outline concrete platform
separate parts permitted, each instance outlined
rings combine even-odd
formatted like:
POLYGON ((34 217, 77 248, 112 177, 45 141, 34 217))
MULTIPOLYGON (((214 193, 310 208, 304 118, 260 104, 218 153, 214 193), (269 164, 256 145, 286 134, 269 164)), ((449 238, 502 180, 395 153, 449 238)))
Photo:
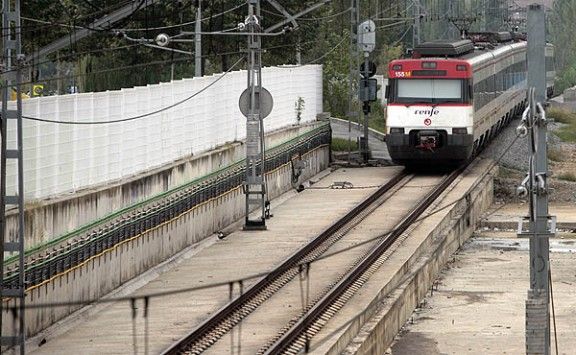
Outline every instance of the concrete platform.
MULTIPOLYGON (((529 208, 528 204, 504 204, 492 206, 483 219, 480 225, 481 228, 505 230, 516 230, 520 216, 527 216, 529 208)), ((557 228, 563 231, 569 231, 576 230, 576 205, 560 204, 550 204, 550 214, 557 217, 557 228)))
MULTIPOLYGON (((214 237, 204 243, 203 247, 183 253, 180 258, 150 272, 147 280, 137 280, 114 295, 141 295, 186 288, 197 287, 223 282, 223 286, 159 298, 150 298, 148 342, 148 349, 151 354, 159 353, 188 332, 211 313, 225 304, 229 298, 230 286, 234 286, 233 292, 237 295, 239 284, 225 284, 230 280, 235 280, 268 271, 320 232, 329 224, 343 215, 398 172, 401 168, 340 169, 328 175, 313 186, 326 189, 310 189, 298 194, 291 192, 273 204, 274 218, 268 221, 268 230, 261 232, 234 232, 221 241, 214 237), (329 189, 332 182, 351 182, 356 189, 329 189)), ((96 307, 61 323, 29 341, 27 351, 36 354, 124 354, 144 350, 146 341, 145 322, 143 316, 144 307, 141 301, 136 306, 136 318, 132 318, 131 302, 122 302, 96 307)), ((243 283, 244 288, 249 287, 252 281, 243 283)))
MULTIPOLYGON (((421 304, 404 330, 388 353, 396 355, 421 354, 525 354, 525 302, 529 285, 529 267, 528 240, 507 238, 487 238, 478 233, 455 256, 452 263, 442 272, 437 290, 421 304)), ((551 267, 558 339, 559 354, 574 354, 576 347, 576 300, 574 296, 576 281, 574 240, 552 239, 551 244, 551 267)), ((552 335, 552 353, 556 354, 552 335)))

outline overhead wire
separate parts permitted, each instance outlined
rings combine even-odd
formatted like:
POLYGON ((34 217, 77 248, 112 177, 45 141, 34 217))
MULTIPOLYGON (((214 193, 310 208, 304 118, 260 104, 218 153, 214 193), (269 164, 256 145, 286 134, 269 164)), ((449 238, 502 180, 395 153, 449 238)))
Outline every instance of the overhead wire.
MULTIPOLYGON (((164 26, 148 28, 115 28, 115 30, 126 32, 132 32, 149 31, 169 29, 181 27, 186 26, 193 24, 197 22, 196 20, 184 23, 175 25, 164 26)), ((236 10, 246 5, 248 3, 244 0, 243 3, 237 6, 214 15, 200 19, 200 22, 204 22, 204 21, 219 17, 226 14, 236 10)))
MULTIPOLYGON (((46 26, 37 26, 34 28, 29 30, 23 31, 22 28, 26 28, 28 26, 19 26, 15 28, 20 30, 19 33, 23 34, 27 32, 33 32, 47 28, 54 27, 61 27, 78 30, 85 29, 90 31, 99 32, 109 32, 111 28, 106 28, 90 26, 93 24, 81 25, 72 25, 65 23, 57 21, 53 21, 43 20, 27 17, 22 16, 21 18, 26 21, 34 22, 43 24, 46 26)), ((83 18, 96 17, 99 13, 92 13, 84 16, 76 17, 70 17, 71 21, 75 22, 83 18)), ((142 6, 145 0, 141 0, 137 7, 132 11, 129 15, 122 19, 124 21, 134 15, 142 6)), ((118 9, 122 6, 112 6, 102 11, 102 12, 109 11, 114 8, 118 9)), ((131 1, 126 1, 123 6, 124 6, 133 2, 131 1)), ((10 34, 3 34, 3 36, 7 36, 10 34)))
POLYGON ((48 119, 27 116, 23 115, 22 118, 28 120, 47 123, 51 123, 69 125, 96 125, 118 123, 131 121, 151 116, 169 110, 186 102, 197 96, 210 88, 221 80, 241 62, 246 58, 241 58, 236 62, 225 72, 221 74, 218 78, 208 85, 188 97, 173 104, 151 112, 131 117, 114 120, 106 121, 67 121, 48 119))
MULTIPOLYGON (((183 62, 192 60, 189 56, 185 57, 154 61, 117 67, 90 72, 42 79, 32 81, 22 82, 21 85, 27 85, 37 83, 47 82, 78 77, 83 77, 91 75, 102 74, 123 70, 148 66, 164 64, 167 64, 171 62, 183 62)), ((66 58, 73 58, 76 56, 101 52, 105 52, 131 48, 143 45, 138 43, 118 47, 74 53, 61 57, 61 59, 66 58)), ((205 58, 232 55, 241 54, 245 54, 246 50, 241 50, 239 51, 220 52, 218 53, 204 54, 200 57, 205 58)), ((262 48, 265 51, 281 48, 292 47, 294 44, 284 44, 262 48)), ((44 60, 46 61, 39 62, 32 64, 19 67, 23 69, 47 63, 53 62, 53 60, 44 60)), ((18 69, 11 69, 0 73, 1 74, 14 71, 18 69)), ((316 43, 316 41, 308 41, 301 44, 309 44, 316 43)))
POLYGON ((345 41, 349 40, 349 38, 345 37, 343 39, 334 46, 319 57, 302 64, 288 65, 278 65, 275 67, 287 69, 294 68, 302 67, 303 66, 313 64, 323 59, 340 47, 345 41))

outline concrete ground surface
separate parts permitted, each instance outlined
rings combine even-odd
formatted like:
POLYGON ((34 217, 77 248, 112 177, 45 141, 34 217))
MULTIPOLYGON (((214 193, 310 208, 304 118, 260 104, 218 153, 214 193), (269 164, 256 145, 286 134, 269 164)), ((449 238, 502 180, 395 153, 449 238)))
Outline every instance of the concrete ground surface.
MULTIPOLYGON (((326 187, 322 189, 308 189, 298 194, 290 193, 272 204, 274 217, 267 221, 268 230, 257 232, 236 231, 224 239, 211 242, 163 270, 155 271, 158 276, 133 289, 132 296, 200 286, 244 278, 250 275, 269 271, 326 228, 329 224, 342 216, 359 203, 378 187, 400 171, 400 167, 389 168, 339 169, 317 182, 313 187, 326 187), (356 189, 329 189, 333 182, 351 182, 356 189)), ((129 302, 114 303, 106 306, 99 312, 70 319, 36 337, 28 342, 27 352, 37 354, 114 354, 143 353, 146 342, 146 326, 143 316, 144 307, 141 300, 136 306, 136 317, 132 320, 132 311, 129 302)), ((229 283, 224 286, 151 299, 148 320, 148 354, 158 354, 185 335, 210 314, 229 301, 229 283)), ((238 294, 239 284, 234 283, 234 293, 238 294)), ((254 280, 244 282, 244 288, 248 287, 254 280)))
MULTIPOLYGON (((524 238, 517 238, 514 232, 485 227, 479 229, 446 267, 439 278, 437 287, 415 312, 403 331, 388 352, 395 355, 425 354, 525 354, 525 303, 529 286, 529 241, 524 238)), ((559 354, 576 354, 576 299, 574 295, 576 288, 576 233, 566 230, 550 241, 550 257, 559 354)), ((527 212, 527 205, 494 206, 491 214, 486 217, 486 222, 494 221, 512 223, 527 212)), ((558 223, 576 223, 576 206, 551 206, 551 214, 558 214, 558 223)), ((550 340, 552 345, 551 353, 555 354, 554 334, 550 340)))

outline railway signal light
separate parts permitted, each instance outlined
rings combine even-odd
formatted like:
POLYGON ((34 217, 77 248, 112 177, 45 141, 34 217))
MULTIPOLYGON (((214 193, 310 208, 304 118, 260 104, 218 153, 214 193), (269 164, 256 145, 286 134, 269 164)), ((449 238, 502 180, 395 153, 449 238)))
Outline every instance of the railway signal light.
POLYGON ((361 64, 360 67, 360 71, 361 75, 365 78, 369 78, 374 76, 376 74, 377 68, 376 64, 372 61, 368 61, 366 66, 366 62, 361 64))
POLYGON ((360 101, 367 102, 372 102, 377 101, 377 80, 370 78, 363 78, 360 80, 359 97, 360 101))

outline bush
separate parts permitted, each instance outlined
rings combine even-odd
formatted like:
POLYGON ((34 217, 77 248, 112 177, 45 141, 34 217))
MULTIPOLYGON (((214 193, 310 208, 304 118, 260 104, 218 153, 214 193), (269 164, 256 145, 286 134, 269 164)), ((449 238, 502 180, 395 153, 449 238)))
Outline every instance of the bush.
POLYGON ((574 173, 570 172, 563 172, 557 176, 558 179, 563 180, 574 182, 576 182, 576 176, 574 173))
POLYGON ((556 108, 550 108, 547 112, 548 117, 558 122, 565 124, 565 125, 554 132, 562 141, 567 142, 576 142, 576 113, 572 113, 568 111, 562 109, 556 108))
POLYGON ((358 149, 358 145, 356 141, 349 141, 348 139, 338 138, 332 138, 332 142, 331 147, 333 151, 337 152, 341 152, 354 151, 358 149))
POLYGON ((552 118, 555 120, 554 121, 566 124, 571 124, 576 123, 576 114, 560 108, 550 108, 547 110, 547 114, 548 118, 552 118))
POLYGON ((572 143, 576 142, 576 125, 572 125, 564 127, 563 127, 558 130, 554 132, 562 141, 567 142, 572 142, 572 143))

